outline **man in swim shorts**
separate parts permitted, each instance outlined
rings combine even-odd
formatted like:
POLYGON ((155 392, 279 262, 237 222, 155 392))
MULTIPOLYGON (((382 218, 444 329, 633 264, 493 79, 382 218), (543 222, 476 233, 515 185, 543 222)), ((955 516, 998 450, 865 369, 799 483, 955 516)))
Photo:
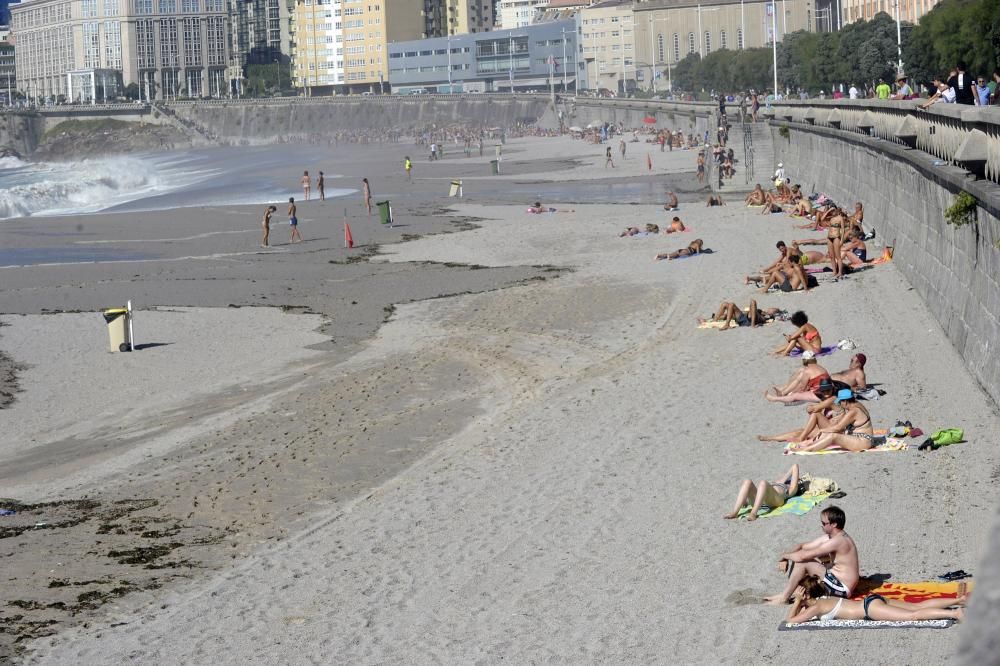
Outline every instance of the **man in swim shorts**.
POLYGON ((289 243, 302 242, 301 234, 299 234, 298 227, 298 222, 296 212, 297 211, 294 197, 290 197, 288 211, 289 223, 291 231, 289 243))
POLYGON ((821 524, 824 535, 818 539, 800 544, 788 552, 781 554, 778 560, 779 569, 788 574, 788 582, 782 592, 765 598, 764 602, 771 605, 780 605, 789 603, 792 594, 806 575, 815 575, 822 581, 830 596, 849 598, 860 579, 858 552, 854 541, 844 530, 846 519, 845 513, 838 506, 830 506, 821 513, 821 524))

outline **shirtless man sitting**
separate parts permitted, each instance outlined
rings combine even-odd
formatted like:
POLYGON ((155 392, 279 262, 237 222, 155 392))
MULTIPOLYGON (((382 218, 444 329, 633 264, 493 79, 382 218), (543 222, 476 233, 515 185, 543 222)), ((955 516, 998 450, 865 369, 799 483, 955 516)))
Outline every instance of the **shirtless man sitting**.
POLYGON ((663 233, 668 234, 682 232, 686 230, 685 226, 678 216, 674 216, 669 226, 664 229, 663 233))
POLYGON ((664 210, 669 212, 671 211, 675 211, 679 209, 679 204, 678 199, 676 195, 673 191, 667 192, 667 201, 664 205, 664 210))
POLYGON ((857 353, 852 358, 848 369, 831 375, 832 380, 845 384, 847 388, 850 388, 855 391, 864 390, 868 386, 864 368, 867 361, 866 355, 862 353, 857 353))
POLYGON ((760 184, 758 183, 752 192, 747 195, 745 202, 747 206, 757 206, 765 204, 765 194, 760 184))
POLYGON ((838 506, 830 506, 821 512, 823 536, 812 541, 799 544, 788 552, 781 554, 778 560, 779 570, 788 573, 788 582, 782 592, 765 598, 764 602, 771 605, 787 604, 796 588, 807 574, 818 576, 827 589, 829 596, 849 598, 860 579, 859 560, 856 544, 844 530, 846 519, 845 513, 838 506))

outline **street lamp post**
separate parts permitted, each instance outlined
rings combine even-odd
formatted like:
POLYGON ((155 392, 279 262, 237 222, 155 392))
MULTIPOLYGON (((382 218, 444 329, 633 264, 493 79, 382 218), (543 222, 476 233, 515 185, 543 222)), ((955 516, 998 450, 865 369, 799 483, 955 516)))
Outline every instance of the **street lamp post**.
POLYGON ((898 60, 897 67, 897 77, 903 73, 903 64, 901 52, 901 28, 899 8, 899 0, 895 0, 894 2, 896 26, 897 28, 897 56, 898 60))
POLYGON ((567 70, 568 66, 566 52, 566 32, 565 28, 561 28, 562 36, 562 54, 563 62, 562 60, 563 77, 563 94, 567 94, 567 70))
POLYGON ((746 31, 745 26, 745 15, 744 0, 740 0, 741 18, 741 27, 739 48, 742 50, 745 48, 746 31))
POLYGON ((448 92, 450 95, 453 91, 452 86, 452 70, 451 47, 451 36, 450 33, 447 37, 447 46, 448 54, 447 58, 448 62, 447 64, 448 70, 448 92))
POLYGON ((777 66, 776 31, 777 27, 776 14, 776 0, 772 0, 772 38, 773 60, 773 75, 774 93, 775 99, 777 99, 778 89, 777 66))
POLYGON ((280 95, 282 89, 281 66, 280 61, 280 57, 272 61, 277 64, 278 84, 278 91, 280 95))
POLYGON ((705 55, 704 48, 704 38, 702 30, 702 25, 701 6, 699 3, 697 6, 698 39, 700 43, 700 48, 699 50, 701 58, 704 59, 705 55))

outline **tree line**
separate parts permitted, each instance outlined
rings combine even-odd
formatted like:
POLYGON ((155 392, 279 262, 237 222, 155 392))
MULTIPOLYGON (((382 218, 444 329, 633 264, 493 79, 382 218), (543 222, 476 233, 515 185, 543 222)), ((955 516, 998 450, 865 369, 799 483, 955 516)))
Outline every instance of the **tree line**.
MULTIPOLYGON (((815 94, 822 90, 829 93, 834 85, 856 85, 860 88, 873 85, 880 79, 890 82, 895 80, 900 55, 897 50, 897 28, 895 20, 886 13, 879 13, 873 19, 845 25, 840 31, 823 33, 800 31, 785 35, 777 47, 778 89, 794 91, 801 89, 815 94)), ((916 24, 901 23, 902 67, 912 83, 929 85, 933 77, 946 74, 961 60, 967 62, 969 73, 989 77, 1000 65, 1000 0, 943 0, 916 24)), ((691 53, 672 69, 674 89, 692 91, 769 90, 773 88, 773 49, 765 47, 738 51, 718 50, 701 58, 699 53, 691 53)))

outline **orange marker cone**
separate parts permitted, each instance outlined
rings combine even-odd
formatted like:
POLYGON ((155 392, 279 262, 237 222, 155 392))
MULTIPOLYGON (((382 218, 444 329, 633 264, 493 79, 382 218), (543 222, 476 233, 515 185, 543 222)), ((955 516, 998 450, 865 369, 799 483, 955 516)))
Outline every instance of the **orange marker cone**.
POLYGON ((345 248, 354 248, 354 243, 351 231, 349 224, 345 220, 344 227, 344 244, 345 248))
POLYGON ((651 171, 652 169, 652 164, 651 157, 647 152, 647 169, 651 171))

